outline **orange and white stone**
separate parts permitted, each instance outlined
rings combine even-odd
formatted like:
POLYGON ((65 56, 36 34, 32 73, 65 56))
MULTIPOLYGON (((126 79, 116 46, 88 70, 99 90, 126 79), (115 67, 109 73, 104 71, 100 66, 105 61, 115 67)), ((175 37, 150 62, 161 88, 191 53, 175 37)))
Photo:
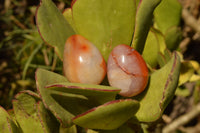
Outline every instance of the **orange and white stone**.
POLYGON ((145 88, 148 82, 148 69, 144 60, 140 54, 135 50, 129 46, 127 45, 122 44, 117 46, 112 50, 107 63, 107 72, 108 80, 111 86, 121 89, 120 93, 119 94, 123 96, 130 97, 134 96, 142 92, 145 88))
POLYGON ((99 50, 88 40, 82 36, 80 35, 73 35, 67 39, 64 50, 63 62, 63 66, 64 74, 70 82, 80 83, 95 84, 100 84, 104 78, 106 74, 106 65, 105 61, 102 56, 99 50))

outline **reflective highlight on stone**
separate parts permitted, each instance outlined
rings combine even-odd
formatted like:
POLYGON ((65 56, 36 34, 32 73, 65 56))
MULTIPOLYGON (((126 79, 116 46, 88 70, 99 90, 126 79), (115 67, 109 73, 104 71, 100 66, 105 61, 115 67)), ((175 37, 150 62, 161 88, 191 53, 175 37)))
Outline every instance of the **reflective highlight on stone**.
POLYGON ((64 73, 67 78, 70 82, 82 83, 93 84, 100 84, 104 78, 106 74, 106 65, 105 61, 102 56, 100 52, 90 41, 79 35, 73 35, 67 39, 64 50, 63 63, 63 67, 64 73))
POLYGON ((111 86, 116 87, 121 89, 121 91, 119 94, 123 96, 130 97, 134 96, 142 92, 145 88, 148 82, 148 69, 144 60, 140 54, 135 50, 134 49, 127 45, 122 44, 117 46, 112 50, 112 51, 109 57, 107 65, 107 74, 109 82, 111 86))

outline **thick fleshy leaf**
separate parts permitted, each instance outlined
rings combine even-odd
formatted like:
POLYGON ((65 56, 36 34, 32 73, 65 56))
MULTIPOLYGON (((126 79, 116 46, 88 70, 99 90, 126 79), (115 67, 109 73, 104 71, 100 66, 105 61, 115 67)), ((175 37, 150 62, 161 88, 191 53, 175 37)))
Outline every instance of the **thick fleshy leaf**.
POLYGON ((190 61, 190 62, 192 65, 194 69, 194 70, 198 72, 199 69, 200 71, 200 65, 197 61, 191 60, 190 61))
POLYGON ((162 1, 156 9, 155 8, 154 14, 155 24, 154 22, 155 27, 159 29, 161 32, 165 34, 165 33, 170 27, 174 26, 178 26, 180 24, 181 12, 182 8, 180 2, 179 4, 178 0, 162 0, 162 1))
POLYGON ((175 95, 177 96, 186 97, 190 95, 190 90, 187 88, 185 87, 181 88, 183 87, 178 87, 176 90, 175 95))
POLYGON ((164 55, 160 52, 158 54, 158 60, 157 58, 159 66, 162 67, 167 63, 167 62, 164 55))
POLYGON ((180 70, 180 59, 177 53, 175 52, 172 57, 170 61, 163 67, 160 69, 156 71, 150 76, 148 88, 142 93, 136 97, 133 98, 136 99, 139 101, 140 101, 140 107, 137 113, 136 112, 136 117, 139 121, 146 122, 151 122, 157 120, 161 115, 168 104, 172 99, 174 95, 178 82, 180 70))
MULTIPOLYGON (((172 56, 172 52, 170 50, 166 49, 165 48, 164 55, 167 62, 170 60, 171 60, 172 56)), ((176 52, 179 57, 180 58, 179 54, 180 53, 176 52)), ((181 62, 181 59, 180 60, 181 62)))
POLYGON ((98 133, 100 132, 95 130, 89 129, 88 129, 86 133, 98 133))
POLYGON ((137 9, 135 27, 134 35, 132 43, 132 47, 137 50, 140 54, 143 52, 144 47, 147 35, 149 31, 149 29, 152 23, 153 13, 154 10, 160 2, 162 0, 140 0, 140 2, 137 9))
POLYGON ((164 66, 167 62, 165 59, 164 55, 163 55, 165 52, 166 48, 165 39, 162 33, 156 29, 152 28, 151 28, 148 34, 147 38, 143 52, 143 54, 142 55, 146 62, 152 67, 156 67, 158 63, 160 66, 164 66))
POLYGON ((159 51, 164 54, 164 52, 166 48, 165 38, 163 34, 158 30, 154 28, 152 28, 154 33, 156 36, 159 46, 159 51))
MULTIPOLYGON (((161 66, 159 67, 163 67, 166 63, 167 64, 170 59, 171 59, 172 55, 172 54, 167 48, 166 50, 165 48, 164 53, 159 52, 158 55, 158 64, 161 66)), ((181 59, 180 58, 180 60, 181 60, 181 59)))
POLYGON ((193 74, 191 78, 190 77, 189 82, 195 82, 200 80, 200 75, 196 74, 193 74))
MULTIPOLYGON (((55 73, 42 69, 37 69, 35 79, 36 77, 36 82, 38 93, 39 93, 42 100, 46 108, 47 108, 51 111, 61 124, 64 127, 68 127, 72 125, 72 121, 71 118, 75 116, 74 115, 66 110, 61 106, 55 100, 51 95, 52 95, 53 92, 45 88, 48 84, 50 84, 62 82, 68 82, 68 81, 65 77, 55 73)), ((56 94, 53 94, 54 95, 56 96, 56 94)), ((84 99, 83 97, 82 99, 84 99)), ((72 97, 73 99, 73 96, 72 97)))
POLYGON ((41 0, 41 1, 36 13, 36 21, 39 32, 44 41, 48 44, 54 47, 56 52, 61 59, 63 59, 63 53, 64 45, 68 37, 74 34, 75 34, 74 30, 66 20, 62 14, 57 8, 51 0, 41 0))
POLYGON ((3 133, 22 133, 22 131, 20 129, 14 122, 10 117, 6 110, 2 107, 0 105, 0 119, 1 117, 0 122, 0 132, 3 133))
POLYGON ((152 67, 156 67, 157 63, 157 58, 159 50, 160 52, 159 45, 159 41, 157 35, 156 31, 155 33, 153 29, 151 29, 148 34, 144 49, 144 50, 142 54, 143 57, 146 62, 147 63, 152 67))
POLYGON ((92 103, 104 104, 106 102, 114 100, 116 96, 120 91, 120 89, 108 86, 98 85, 84 84, 78 83, 74 83, 65 82, 61 83, 51 84, 45 87, 48 89, 53 90, 54 90, 65 93, 70 93, 83 95, 87 97, 89 101, 94 102, 92 103))
POLYGON ((20 126, 23 132, 27 132, 34 133, 32 132, 44 133, 43 128, 40 122, 40 120, 37 115, 37 109, 35 107, 37 106, 37 102, 35 98, 32 98, 32 96, 22 93, 21 93, 16 96, 17 100, 13 100, 13 105, 14 111, 16 118, 16 119, 20 126))
POLYGON ((179 86, 185 83, 190 80, 190 79, 193 75, 194 73, 194 69, 192 64, 188 61, 184 61, 183 63, 182 61, 180 75, 179 82, 179 86))
POLYGON ((42 103, 38 101, 39 98, 34 96, 37 96, 35 95, 31 95, 25 92, 20 92, 22 93, 17 94, 15 98, 17 99, 13 100, 13 105, 14 111, 16 118, 16 120, 19 124, 23 132, 30 132, 28 133, 35 132, 39 133, 50 132, 57 132, 58 130, 58 125, 59 125, 57 121, 50 112, 45 109, 42 103))
POLYGON ((37 103, 37 107, 39 116, 41 123, 42 124, 44 129, 45 129, 45 131, 50 133, 54 133, 59 131, 59 124, 57 120, 50 111, 45 108, 44 104, 40 101, 37 103))
POLYGON ((10 117, 11 120, 12 118, 12 120, 15 124, 15 125, 19 126, 16 120, 13 108, 8 110, 7 111, 10 117))
POLYGON ((67 8, 62 12, 64 13, 62 13, 65 18, 69 24, 70 24, 74 31, 76 31, 74 22, 72 16, 72 9, 71 8, 67 8))
POLYGON ((60 122, 61 123, 63 127, 68 127, 72 125, 72 118, 77 115, 82 113, 94 107, 102 104, 111 100, 114 100, 116 95, 120 90, 116 88, 108 87, 110 86, 90 85, 74 83, 69 83, 65 77, 55 73, 46 70, 40 69, 38 69, 36 73, 36 80, 38 91, 45 106, 47 108, 53 113, 60 122), (48 76, 48 78, 45 77, 48 76))
POLYGON ((182 37, 182 33, 180 29, 180 27, 173 26, 173 27, 168 28, 167 32, 166 30, 164 37, 165 35, 165 40, 167 48, 172 51, 177 49, 181 41, 182 37))
POLYGON ((139 103, 137 101, 129 99, 125 99, 123 100, 119 100, 111 101, 102 105, 87 111, 87 112, 84 113, 79 115, 74 118, 73 117, 73 122, 78 125, 86 128, 95 129, 101 129, 110 130, 115 129, 119 127, 125 122, 129 119, 134 116, 134 115, 137 111, 139 107, 139 103))
POLYGON ((125 44, 130 45, 132 38, 134 30, 135 20, 136 5, 134 0, 80 0, 76 0, 72 7, 72 13, 74 22, 77 30, 79 34, 83 36, 93 43, 100 51, 105 59, 106 60, 107 60, 110 53, 113 48, 117 45, 121 44, 125 44))
POLYGON ((66 128, 60 127, 59 133, 77 133, 77 130, 76 125, 74 125, 68 128, 66 128))
POLYGON ((155 19, 154 26, 162 32, 165 37, 165 40, 167 48, 172 51, 177 49, 181 40, 182 36, 182 34, 179 26, 181 18, 181 13, 182 9, 181 4, 177 1, 179 0, 162 0, 162 1, 159 5, 155 10, 154 13, 154 17, 155 19))
POLYGON ((128 126, 124 124, 125 125, 123 125, 118 128, 114 130, 103 130, 98 133, 137 133, 133 130, 136 130, 130 126, 128 126))
POLYGON ((133 130, 136 130, 134 128, 127 124, 125 124, 116 129, 112 130, 101 130, 97 131, 90 129, 87 130, 87 133, 137 133, 133 130))

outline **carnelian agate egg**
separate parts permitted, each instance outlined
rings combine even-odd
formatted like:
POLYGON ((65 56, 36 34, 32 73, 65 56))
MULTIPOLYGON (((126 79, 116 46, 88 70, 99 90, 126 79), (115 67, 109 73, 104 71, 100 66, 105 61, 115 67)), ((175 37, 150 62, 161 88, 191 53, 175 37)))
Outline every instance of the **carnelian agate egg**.
POLYGON ((89 41, 83 37, 79 35, 73 35, 67 39, 64 50, 63 62, 63 66, 64 74, 70 82, 82 83, 93 84, 100 84, 104 78, 106 74, 106 65, 105 61, 102 56, 99 50, 89 41))
POLYGON ((148 82, 148 70, 145 62, 141 55, 135 50, 129 46, 127 45, 122 44, 117 46, 112 50, 107 63, 107 72, 108 80, 111 86, 116 87, 121 89, 120 93, 119 94, 123 96, 129 97, 134 96, 142 92, 145 88, 148 82))

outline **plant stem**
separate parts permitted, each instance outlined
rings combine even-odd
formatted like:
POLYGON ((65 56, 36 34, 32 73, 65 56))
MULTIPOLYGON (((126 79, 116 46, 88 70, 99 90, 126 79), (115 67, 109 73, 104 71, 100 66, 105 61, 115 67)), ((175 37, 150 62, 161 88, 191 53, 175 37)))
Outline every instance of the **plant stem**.
POLYGON ((175 120, 170 124, 166 126, 163 130, 163 133, 170 133, 177 129, 179 127, 186 124, 187 123, 193 119, 198 115, 200 114, 200 103, 195 106, 197 107, 194 107, 191 111, 186 114, 181 116, 175 120))

